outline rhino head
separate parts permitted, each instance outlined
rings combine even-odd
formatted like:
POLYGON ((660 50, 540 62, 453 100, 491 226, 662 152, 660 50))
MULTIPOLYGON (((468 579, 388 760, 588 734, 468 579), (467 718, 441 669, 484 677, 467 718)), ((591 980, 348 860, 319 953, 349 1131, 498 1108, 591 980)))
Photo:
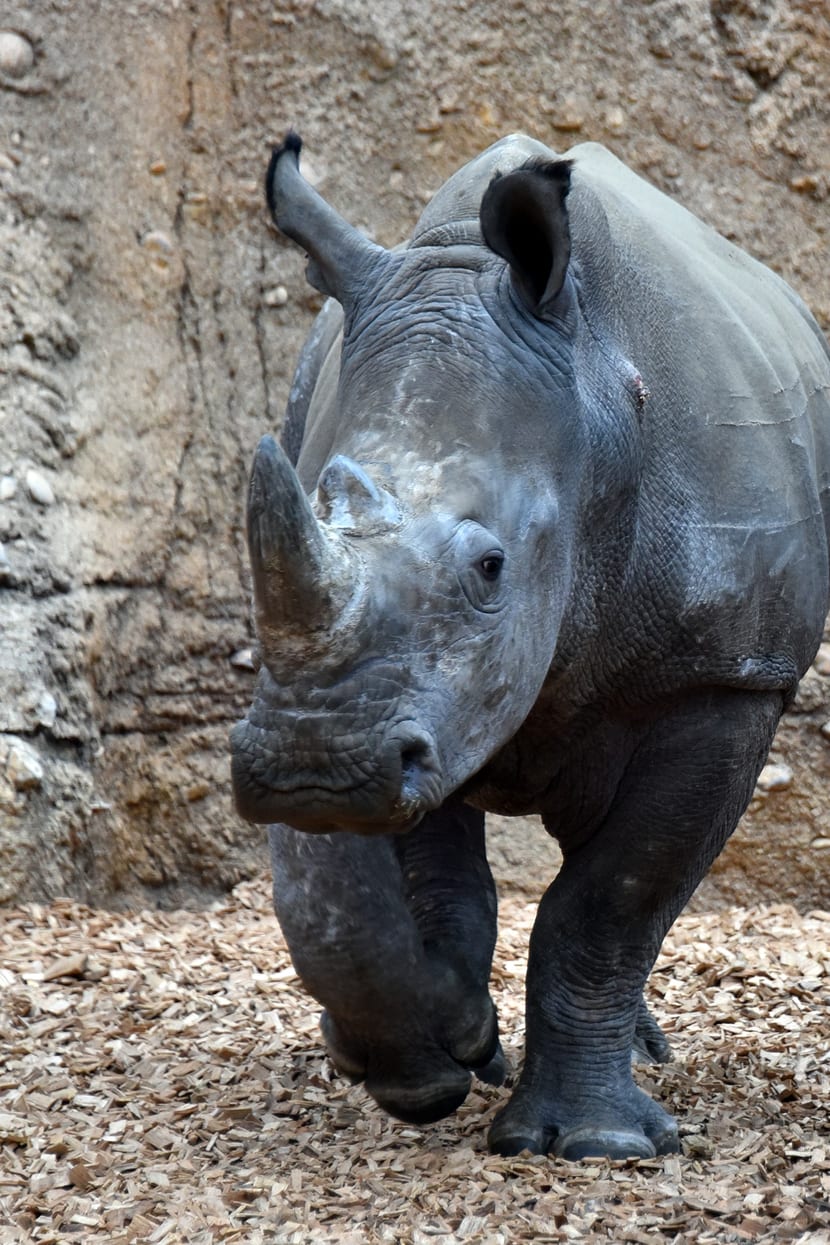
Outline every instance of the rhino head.
POLYGON ((309 253, 309 280, 344 308, 339 380, 328 396, 313 395, 297 468, 270 436, 261 440, 250 481, 247 523, 261 664, 252 708, 231 734, 236 807, 251 822, 284 822, 302 830, 372 833, 408 829, 457 790, 469 791, 494 754, 503 753, 531 710, 548 675, 571 590, 577 517, 588 481, 589 446, 572 359, 577 303, 568 269, 567 161, 526 166, 491 180, 473 218, 438 227, 404 250, 386 251, 349 226, 310 186, 299 172, 299 140, 292 134, 272 157, 267 180, 268 200, 277 226, 309 253))

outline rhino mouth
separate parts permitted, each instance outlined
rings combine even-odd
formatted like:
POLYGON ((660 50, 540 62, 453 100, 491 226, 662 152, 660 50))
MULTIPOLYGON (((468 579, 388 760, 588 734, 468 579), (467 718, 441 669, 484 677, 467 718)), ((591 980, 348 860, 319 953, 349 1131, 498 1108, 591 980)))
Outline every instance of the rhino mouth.
POLYGON ((245 718, 231 732, 233 790, 237 810, 244 819, 257 824, 283 823, 308 833, 329 833, 339 830, 365 834, 406 832, 443 802, 444 794, 435 744, 425 732, 411 729, 391 731, 375 750, 364 746, 352 755, 344 755, 321 743, 319 750, 321 772, 309 774, 306 763, 294 771, 284 759, 291 756, 290 739, 281 747, 245 718))

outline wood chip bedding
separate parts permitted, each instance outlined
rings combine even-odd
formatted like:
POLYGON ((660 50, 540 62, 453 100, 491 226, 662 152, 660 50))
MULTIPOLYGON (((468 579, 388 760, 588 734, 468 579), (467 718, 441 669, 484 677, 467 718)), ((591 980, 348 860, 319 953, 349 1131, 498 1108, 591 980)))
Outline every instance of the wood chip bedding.
MULTIPOLYGON (((830 912, 801 915, 786 905, 681 917, 667 941, 649 986, 649 1001, 674 1043, 675 1062, 638 1071, 639 1082, 679 1116, 684 1154, 643 1162, 570 1164, 528 1156, 505 1160, 486 1154, 486 1127, 508 1091, 477 1084, 458 1115, 423 1130, 393 1121, 334 1073, 317 1037, 317 1006, 299 987, 269 905, 268 880, 238 886, 228 902, 209 911, 114 913, 63 901, 0 912, 0 1242, 210 1245, 214 1242, 446 1245, 584 1241, 674 1243, 799 1241, 804 1245, 830 1244, 830 912)), ((535 907, 520 896, 503 897, 494 987, 508 1057, 514 1068, 520 1058, 526 947, 535 907)))

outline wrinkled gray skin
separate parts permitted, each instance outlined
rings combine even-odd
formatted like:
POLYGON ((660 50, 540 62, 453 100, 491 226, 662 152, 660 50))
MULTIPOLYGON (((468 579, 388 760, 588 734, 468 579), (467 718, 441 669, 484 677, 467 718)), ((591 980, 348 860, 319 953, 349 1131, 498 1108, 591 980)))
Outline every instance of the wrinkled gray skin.
POLYGON ((301 979, 325 1008, 321 1027, 334 1062, 396 1116, 422 1122, 440 1117, 463 1101, 473 1072, 497 1082, 504 1072, 488 985, 497 907, 484 849, 483 812, 538 813, 561 844, 565 864, 541 902, 529 950, 526 1060, 512 1097, 489 1132, 493 1151, 644 1157, 678 1148, 675 1121, 632 1082, 631 1048, 664 1058, 667 1044, 642 1004, 642 988, 666 932, 743 813, 783 708, 816 650, 828 604, 830 473, 830 359, 814 320, 786 285, 591 143, 572 150, 572 178, 551 151, 522 136, 499 142, 452 178, 429 205, 407 248, 389 253, 355 233, 298 174, 298 143, 290 136, 269 168, 268 191, 275 222, 310 254, 309 279, 330 296, 300 359, 281 449, 264 438, 252 472, 248 524, 262 665, 251 712, 232 732, 234 791, 242 815, 271 826, 275 905, 301 979))

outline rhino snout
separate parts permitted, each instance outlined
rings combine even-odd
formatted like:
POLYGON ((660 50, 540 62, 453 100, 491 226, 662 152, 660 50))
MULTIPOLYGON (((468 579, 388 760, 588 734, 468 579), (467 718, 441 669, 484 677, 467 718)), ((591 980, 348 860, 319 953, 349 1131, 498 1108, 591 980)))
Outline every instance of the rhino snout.
POLYGON ((401 832, 412 828, 427 812, 441 805, 444 795, 436 747, 430 733, 409 724, 390 731, 373 743, 363 734, 360 744, 349 751, 322 737, 313 750, 313 763, 306 743, 304 762, 292 764, 291 735, 278 739, 244 719, 231 732, 233 790, 237 810, 243 818, 257 824, 283 823, 307 832, 328 833, 339 830, 361 833, 401 832))

